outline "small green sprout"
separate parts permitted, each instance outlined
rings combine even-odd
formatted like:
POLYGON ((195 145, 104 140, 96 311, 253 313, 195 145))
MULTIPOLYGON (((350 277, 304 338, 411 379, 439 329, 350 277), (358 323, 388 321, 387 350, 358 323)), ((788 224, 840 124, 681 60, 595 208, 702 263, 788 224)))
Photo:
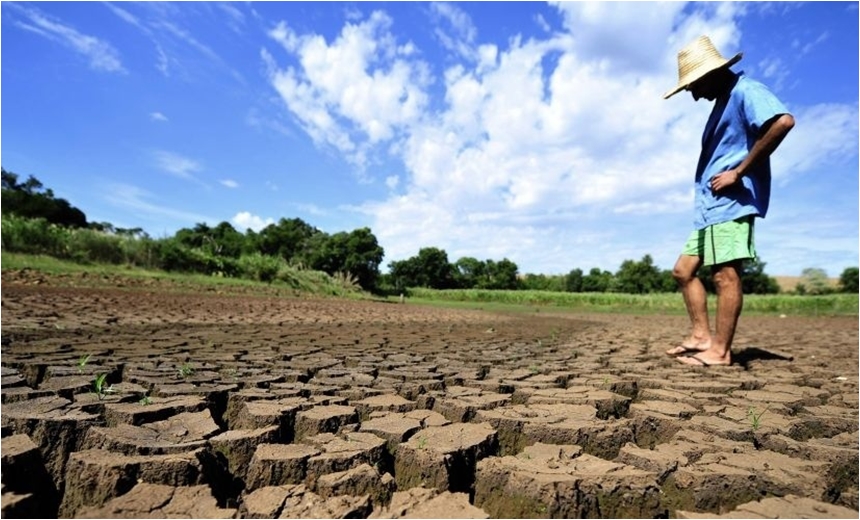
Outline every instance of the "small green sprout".
POLYGON ((194 373, 194 369, 190 365, 189 363, 185 363, 178 368, 178 372, 181 378, 186 378, 190 376, 194 373))
POLYGON ((91 354, 85 354, 87 355, 82 355, 79 359, 77 363, 79 373, 83 372, 84 369, 86 365, 91 357, 91 354))
POLYGON ((108 374, 102 373, 96 376, 93 381, 93 390, 96 394, 100 400, 104 399, 107 394, 113 393, 116 391, 113 387, 113 385, 107 385, 106 379, 108 374))
POLYGON ((145 395, 137 402, 141 405, 148 405, 152 404, 152 400, 150 396, 149 395, 145 395))
POLYGON ((747 412, 747 416, 750 421, 751 429, 756 432, 761 426, 761 416, 769 409, 766 406, 765 409, 759 413, 756 413, 756 407, 750 407, 747 412))
POLYGON ((426 445, 428 440, 426 436, 422 436, 419 438, 418 449, 424 449, 426 445))

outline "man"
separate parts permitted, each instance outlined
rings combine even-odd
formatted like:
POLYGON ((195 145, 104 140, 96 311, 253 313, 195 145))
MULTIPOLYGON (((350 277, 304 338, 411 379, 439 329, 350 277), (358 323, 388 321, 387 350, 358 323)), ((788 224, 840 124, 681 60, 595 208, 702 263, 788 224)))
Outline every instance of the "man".
POLYGON ((664 100, 683 90, 689 91, 695 101, 704 98, 715 103, 705 127, 695 180, 695 227, 673 269, 673 275, 679 284, 692 325, 692 332, 680 345, 665 352, 682 363, 695 366, 730 365, 732 343, 743 300, 741 280, 743 261, 756 256, 753 240, 754 217, 765 218, 768 209, 771 181, 769 158, 794 125, 794 118, 785 107, 764 85, 746 77, 742 72, 736 73, 728 68, 742 58, 742 52, 727 60, 720 54, 707 36, 702 36, 678 52, 679 85, 664 95, 664 100), (696 275, 702 266, 710 267, 717 292, 717 310, 715 333, 711 335, 704 286, 696 275))

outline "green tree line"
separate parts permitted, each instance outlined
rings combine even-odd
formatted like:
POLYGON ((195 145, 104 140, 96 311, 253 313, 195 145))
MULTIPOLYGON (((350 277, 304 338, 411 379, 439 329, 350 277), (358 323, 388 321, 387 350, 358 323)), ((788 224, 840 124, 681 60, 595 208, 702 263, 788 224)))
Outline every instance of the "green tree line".
MULTIPOLYGON (((648 254, 638 261, 625 259, 615 273, 595 267, 586 273, 577 268, 564 275, 520 274, 517 264, 506 258, 498 260, 463 257, 451 263, 445 250, 434 247, 421 248, 415 257, 388 263, 389 273, 380 273, 384 252, 371 230, 365 227, 348 232, 326 233, 298 218, 283 218, 257 232, 251 229, 241 232, 225 221, 213 226, 202 223, 178 231, 171 237, 154 239, 140 228, 118 228, 107 222, 88 222, 85 213, 46 188, 32 175, 22 183, 18 175, 2 169, 2 246, 5 251, 48 255, 80 262, 124 264, 177 272, 198 273, 272 281, 282 276, 286 266, 319 271, 353 281, 366 291, 388 294, 404 293, 411 287, 455 289, 541 290, 563 292, 613 292, 637 294, 677 291, 671 271, 659 269, 648 254)), ((778 293, 780 288, 775 280, 764 273, 764 263, 757 259, 746 264, 742 278, 745 293, 778 293)), ((821 286, 821 270, 809 270, 809 282, 799 285, 798 293, 819 294, 835 289, 821 286)), ((857 267, 844 270, 837 291, 857 292, 857 267)), ((714 289, 709 277, 702 277, 709 292, 714 289)))

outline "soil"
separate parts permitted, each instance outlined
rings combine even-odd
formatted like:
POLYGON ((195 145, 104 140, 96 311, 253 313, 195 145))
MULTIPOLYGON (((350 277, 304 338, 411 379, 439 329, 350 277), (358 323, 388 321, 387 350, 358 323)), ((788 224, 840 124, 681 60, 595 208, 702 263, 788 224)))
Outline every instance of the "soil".
POLYGON ((239 289, 203 290, 82 275, 55 276, 6 269, 2 278, 2 517, 384 518, 745 517, 858 517, 858 317, 741 316, 735 340, 733 365, 726 367, 686 367, 663 353, 682 339, 688 325, 684 316, 581 314, 543 308, 514 313, 484 310, 452 310, 409 303, 299 297, 239 289))

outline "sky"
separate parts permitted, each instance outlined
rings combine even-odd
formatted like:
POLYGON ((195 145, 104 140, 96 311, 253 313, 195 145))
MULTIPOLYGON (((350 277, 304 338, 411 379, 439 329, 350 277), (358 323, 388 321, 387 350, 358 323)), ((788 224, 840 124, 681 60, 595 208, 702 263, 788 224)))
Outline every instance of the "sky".
POLYGON ((854 2, 653 3, 649 2, 451 2, 3 2, 0 6, 0 161, 23 180, 31 175, 85 213, 89 221, 142 229, 155 239, 172 236, 178 229, 228 221, 240 232, 260 229, 283 218, 298 218, 329 234, 369 227, 385 251, 381 270, 430 246, 445 250, 451 263, 463 257, 514 261, 522 274, 566 274, 573 269, 617 271, 622 262, 650 256, 660 269, 671 269, 693 227, 693 183, 703 127, 713 104, 682 92, 666 101, 661 97, 678 83, 677 51, 700 35, 708 35, 724 56, 744 55, 733 69, 766 84, 795 116, 796 126, 772 157, 773 189, 768 217, 755 223, 756 246, 767 275, 798 276, 806 268, 822 269, 834 277, 858 263, 858 4, 854 2))

